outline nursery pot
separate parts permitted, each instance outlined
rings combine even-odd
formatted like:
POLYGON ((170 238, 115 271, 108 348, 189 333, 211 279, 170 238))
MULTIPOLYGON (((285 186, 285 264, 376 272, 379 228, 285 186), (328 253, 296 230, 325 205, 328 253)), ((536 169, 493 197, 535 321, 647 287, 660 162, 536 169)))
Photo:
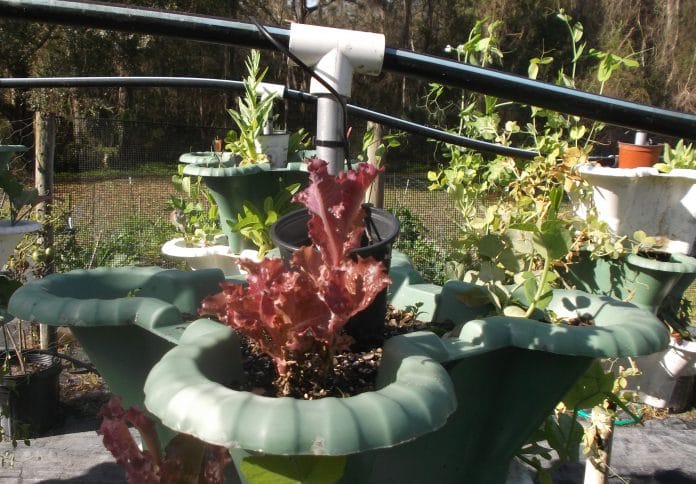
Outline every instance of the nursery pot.
MULTIPOLYGON (((363 246, 352 250, 351 254, 354 259, 359 256, 363 258, 372 257, 384 263, 386 272, 390 269, 392 245, 398 235, 400 228, 399 220, 391 213, 383 209, 369 208, 372 223, 365 224, 368 236, 363 236, 363 246)), ((349 320, 345 327, 347 332, 355 339, 359 346, 371 347, 381 343, 387 304, 387 289, 383 289, 368 307, 349 320)), ((275 245, 279 248, 281 256, 285 262, 289 263, 294 252, 299 248, 311 244, 307 225, 310 217, 307 209, 301 209, 292 212, 282 217, 271 227, 270 235, 275 245)))
POLYGON ((696 259, 682 254, 654 254, 650 257, 636 254, 631 254, 616 260, 602 257, 593 259, 589 251, 581 250, 562 273, 563 279, 572 286, 583 291, 593 294, 610 296, 620 300, 625 300, 656 314, 662 302, 682 278, 696 273, 696 259))
MULTIPOLYGON (((28 350, 22 352, 27 368, 27 373, 14 375, 9 372, 2 377, 2 385, 0 385, 0 405, 2 409, 3 427, 7 435, 16 439, 21 439, 39 436, 57 424, 58 417, 59 395, 59 378, 61 367, 58 357, 51 355, 35 353, 28 350)), ((10 364, 12 369, 19 370, 16 354, 11 351, 10 364)), ((6 354, 3 350, 0 354, 0 358, 4 363, 6 354)))
POLYGON ((288 149, 290 134, 284 131, 281 131, 257 136, 255 143, 256 147, 259 151, 267 156, 273 168, 286 168, 288 161, 288 149))
POLYGON ((663 150, 663 145, 641 145, 618 142, 618 168, 627 168, 650 167, 657 163, 663 150))

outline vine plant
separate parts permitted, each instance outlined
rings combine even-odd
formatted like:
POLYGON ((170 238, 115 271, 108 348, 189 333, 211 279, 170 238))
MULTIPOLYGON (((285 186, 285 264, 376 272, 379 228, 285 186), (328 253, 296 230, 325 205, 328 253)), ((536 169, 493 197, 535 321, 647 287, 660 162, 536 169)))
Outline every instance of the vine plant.
MULTIPOLYGON (((456 114, 454 131, 458 134, 497 142, 502 145, 515 144, 533 149, 540 154, 530 161, 501 156, 489 159, 469 149, 448 145, 441 147, 448 165, 428 174, 432 189, 446 190, 463 216, 459 236, 454 243, 448 275, 477 284, 459 296, 462 302, 475 306, 487 305, 494 313, 559 322, 546 309, 554 288, 563 282, 557 270, 565 265, 573 250, 583 246, 593 248, 593 256, 607 255, 617 258, 629 248, 631 240, 613 238, 604 224, 600 223, 589 202, 589 189, 575 171, 575 166, 588 160, 604 125, 577 117, 532 106, 514 106, 515 120, 504 120, 512 106, 495 98, 461 91, 456 93, 457 102, 447 101, 453 94, 443 86, 432 83, 424 101, 435 120, 446 120, 453 110, 456 114), (584 219, 577 218, 564 202, 566 193, 573 204, 584 204, 591 209, 584 219), (519 121, 519 112, 528 109, 527 121, 519 121), (491 201, 490 205, 481 209, 481 201, 491 201)), ((538 457, 549 457, 548 450, 538 443, 543 440, 555 449, 561 459, 576 458, 583 431, 577 420, 577 409, 595 405, 597 416, 601 409, 628 408, 629 394, 624 394, 626 371, 621 372, 619 386, 614 386, 615 377, 598 366, 593 369, 542 427, 521 452, 527 462, 537 468, 542 481, 551 482, 538 457)), ((556 83, 566 87, 576 87, 576 67, 580 61, 595 62, 597 90, 601 93, 617 69, 639 66, 634 59, 589 48, 583 38, 583 26, 561 10, 555 16, 568 30, 572 56, 556 73, 556 83)), ((503 60, 496 33, 499 22, 476 22, 466 43, 445 49, 460 61, 485 66, 503 60)), ((529 61, 528 75, 535 79, 559 60, 545 52, 529 61)), ((655 242, 646 234, 636 234, 638 248, 655 242)), ((597 429, 598 419, 588 428, 597 429)))

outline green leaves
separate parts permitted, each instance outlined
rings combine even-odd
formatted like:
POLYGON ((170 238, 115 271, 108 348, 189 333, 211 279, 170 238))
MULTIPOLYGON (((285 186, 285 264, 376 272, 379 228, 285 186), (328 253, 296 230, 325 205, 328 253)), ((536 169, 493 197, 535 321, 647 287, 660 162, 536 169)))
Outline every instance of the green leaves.
POLYGON ((277 97, 277 92, 261 93, 260 89, 268 68, 260 69, 260 52, 253 48, 245 62, 247 74, 244 80, 245 96, 239 99, 237 110, 228 108, 228 112, 239 131, 230 130, 225 138, 226 148, 241 157, 240 165, 263 162, 267 161, 266 156, 258 150, 255 142, 258 136, 262 134, 264 126, 268 124, 274 101, 277 97))
POLYGON ((343 456, 280 456, 264 455, 247 457, 243 459, 240 467, 245 479, 251 484, 329 484, 337 482, 343 475, 347 458, 343 456))
POLYGON ((296 183, 282 189, 273 197, 265 197, 263 210, 258 209, 254 204, 248 201, 243 201, 243 211, 237 215, 236 221, 227 221, 232 231, 237 232, 251 241, 258 249, 259 253, 259 257, 263 257, 267 251, 273 247, 273 243, 270 235, 270 228, 279 218, 298 206, 291 201, 293 196, 300 188, 300 183, 296 183))
POLYGON ((680 139, 673 149, 667 142, 664 147, 664 151, 663 162, 654 164, 654 167, 663 173, 668 173, 673 169, 696 169, 696 148, 693 147, 693 144, 685 145, 684 140, 680 139))
POLYGON ((547 65, 553 62, 554 58, 549 56, 542 56, 541 58, 537 57, 530 59, 528 70, 528 77, 532 79, 537 79, 539 71, 541 65, 547 65))

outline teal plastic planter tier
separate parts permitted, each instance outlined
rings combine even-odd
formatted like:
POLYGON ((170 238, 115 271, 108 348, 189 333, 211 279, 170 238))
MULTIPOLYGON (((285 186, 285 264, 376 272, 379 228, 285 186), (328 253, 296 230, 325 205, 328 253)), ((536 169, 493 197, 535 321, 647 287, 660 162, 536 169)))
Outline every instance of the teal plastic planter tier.
POLYGON ((552 308, 560 315, 591 314, 597 325, 584 327, 547 324, 525 319, 499 317, 483 318, 457 301, 457 294, 467 285, 453 281, 441 287, 425 283, 404 256, 394 251, 390 273, 393 280, 390 299, 398 307, 420 301, 426 318, 464 323, 454 336, 441 339, 426 331, 393 338, 386 343, 376 391, 342 399, 333 398, 311 401, 265 397, 230 389, 225 385, 241 378, 240 351, 234 331, 208 319, 185 322, 203 296, 216 291, 223 276, 219 270, 187 272, 149 268, 98 269, 51 276, 21 287, 10 300, 10 309, 21 318, 51 324, 70 325, 113 391, 123 395, 126 404, 146 405, 170 429, 195 435, 209 442, 228 446, 238 467, 251 454, 258 465, 292 456, 347 456, 342 482, 348 483, 504 482, 514 454, 595 358, 647 355, 667 347, 667 330, 653 315, 632 305, 576 291, 556 291, 552 308))
POLYGON ((53 275, 26 284, 15 292, 9 302, 8 309, 12 314, 22 319, 55 326, 68 326, 108 384, 113 393, 123 396, 125 405, 139 405, 142 409, 144 399, 143 388, 146 377, 152 367, 166 352, 174 347, 190 320, 194 318, 202 298, 219 290, 219 285, 225 278, 218 269, 187 272, 150 267, 125 267, 121 268, 104 268, 53 275))
POLYGON ((308 181, 308 175, 305 164, 301 162, 288 163, 287 168, 272 168, 269 163, 254 164, 242 167, 232 166, 228 163, 221 162, 210 153, 190 153, 181 156, 180 161, 187 163, 183 174, 191 176, 201 176, 209 191, 218 206, 221 227, 228 240, 231 251, 235 254, 239 254, 243 249, 255 249, 246 239, 239 234, 231 231, 227 220, 236 220, 238 214, 242 212, 243 202, 248 201, 254 204, 257 208, 262 209, 264 205, 264 199, 269 196, 275 196, 281 188, 296 183, 301 183, 304 187, 308 181))
POLYGON ((634 254, 630 254, 617 260, 606 258, 593 259, 589 251, 580 251, 574 262, 569 265, 563 279, 576 288, 592 294, 605 295, 621 300, 627 300, 640 307, 656 314, 663 300, 683 280, 690 280, 696 272, 696 258, 680 254, 662 254, 670 259, 663 261, 634 254))

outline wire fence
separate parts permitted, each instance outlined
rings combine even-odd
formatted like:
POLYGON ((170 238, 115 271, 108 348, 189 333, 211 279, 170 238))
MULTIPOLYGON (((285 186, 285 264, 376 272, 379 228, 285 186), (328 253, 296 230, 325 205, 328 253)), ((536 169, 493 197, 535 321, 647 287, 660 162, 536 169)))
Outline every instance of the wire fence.
MULTIPOLYGON (((58 222, 65 228, 58 233, 59 270, 130 264, 176 266, 177 262, 162 255, 159 249, 165 241, 178 235, 169 221, 170 207, 167 200, 176 193, 170 177, 177 173, 178 156, 189 151, 209 151, 214 137, 223 137, 227 129, 183 126, 174 124, 138 122, 96 118, 85 118, 72 121, 57 118, 55 164, 56 175, 55 192, 58 222)), ((449 241, 456 235, 456 209, 446 194, 428 191, 427 170, 422 164, 398 161, 398 171, 388 169, 385 180, 385 208, 397 211, 402 223, 402 236, 395 247, 407 250, 430 279, 444 281, 444 257, 449 241)))
MULTIPOLYGON (((174 267, 181 264, 161 254, 161 245, 178 234, 169 221, 170 208, 168 198, 176 192, 170 178, 177 172, 178 157, 184 152, 209 150, 215 136, 225 137, 225 128, 190 127, 173 124, 140 122, 85 117, 72 122, 58 118, 55 160, 56 176, 55 192, 57 225, 56 252, 58 270, 132 264, 174 267)), ((406 252, 428 280, 439 283, 445 280, 445 262, 450 251, 450 242, 456 238, 461 215, 446 193, 428 190, 427 167, 424 163, 393 160, 386 166, 384 207, 397 213, 402 226, 396 248, 406 252)), ((692 285, 686 295, 691 301, 696 300, 696 285, 692 285)))

